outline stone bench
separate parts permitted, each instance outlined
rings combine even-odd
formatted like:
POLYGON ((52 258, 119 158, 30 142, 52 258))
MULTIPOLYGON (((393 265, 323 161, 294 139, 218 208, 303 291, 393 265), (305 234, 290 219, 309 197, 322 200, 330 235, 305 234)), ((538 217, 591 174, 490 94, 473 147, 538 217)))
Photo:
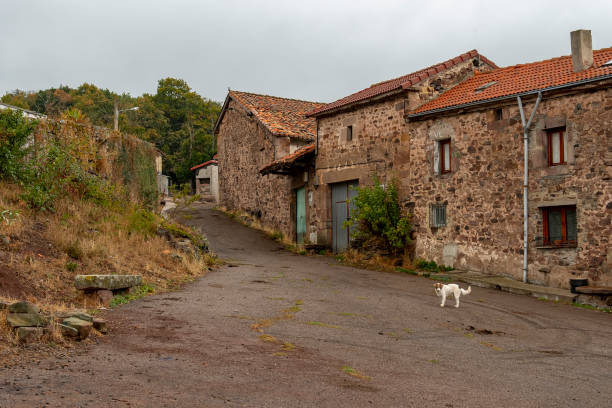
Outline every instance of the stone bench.
POLYGON ((85 295, 85 303, 100 303, 105 306, 109 305, 114 295, 122 293, 128 293, 131 288, 142 285, 142 277, 139 275, 76 275, 74 282, 76 288, 83 291, 85 295))
POLYGON ((581 294, 598 295, 612 295, 612 287, 586 286, 579 286, 575 288, 576 292, 581 294))
POLYGON ((596 286, 579 286, 575 288, 575 292, 579 295, 576 300, 579 303, 587 304, 598 307, 608 307, 612 306, 612 287, 596 286))

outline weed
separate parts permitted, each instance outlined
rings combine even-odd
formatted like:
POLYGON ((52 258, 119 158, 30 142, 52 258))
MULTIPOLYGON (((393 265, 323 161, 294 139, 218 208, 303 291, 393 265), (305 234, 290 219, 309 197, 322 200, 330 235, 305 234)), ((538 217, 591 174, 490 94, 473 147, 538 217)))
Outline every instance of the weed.
POLYGON ((157 228, 158 222, 158 218, 155 214, 150 211, 143 209, 136 209, 128 215, 128 224, 127 228, 130 233, 136 232, 145 235, 151 235, 155 234, 157 228))
POLYGON ((341 370, 345 373, 349 375, 360 379, 369 380, 372 378, 368 376, 349 366, 342 366, 341 370))
POLYGON ((125 295, 118 295, 114 296, 110 303, 110 307, 115 307, 119 305, 125 304, 153 293, 155 292, 155 288, 151 285, 147 284, 144 284, 134 289, 133 287, 133 292, 129 294, 125 295))
POLYGON ((306 250, 302 250, 297 253, 300 255, 307 255, 307 251, 306 250))
POLYGON ((76 271, 78 264, 74 262, 70 261, 69 260, 66 264, 66 269, 71 272, 72 272, 76 271))
POLYGON ((64 252, 71 258, 75 260, 80 260, 84 257, 84 253, 82 249, 77 241, 73 241, 73 242, 69 244, 64 248, 64 252))
POLYGON ((450 277, 442 275, 433 275, 429 276, 430 279, 443 282, 450 282, 452 279, 450 277))
POLYGON ((606 313, 612 313, 612 308, 604 307, 599 307, 587 304, 577 303, 572 303, 573 306, 576 307, 590 310, 594 310, 606 313))
POLYGON ((260 339, 265 342, 275 343, 275 344, 279 343, 279 340, 273 336, 265 334, 263 334, 259 336, 260 339))
POLYGON ((440 362, 440 361, 436 359, 433 359, 429 360, 430 363, 435 364, 439 364, 440 362))
POLYGON ((340 328, 340 326, 328 324, 316 321, 310 321, 306 323, 306 324, 314 326, 319 326, 329 328, 340 328))
POLYGON ((16 210, 5 209, 5 210, 0 211, 0 221, 4 222, 7 226, 11 224, 18 219, 20 215, 20 211, 16 210))
POLYGON ((418 275, 418 272, 414 270, 405 268, 403 267, 396 267, 396 269, 394 269, 398 272, 405 273, 412 275, 418 275))

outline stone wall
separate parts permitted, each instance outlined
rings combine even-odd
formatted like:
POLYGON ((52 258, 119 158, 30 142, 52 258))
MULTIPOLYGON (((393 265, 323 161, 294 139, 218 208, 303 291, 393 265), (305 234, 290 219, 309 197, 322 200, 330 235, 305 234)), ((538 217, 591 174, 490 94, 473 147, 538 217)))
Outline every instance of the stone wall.
POLYGON ((280 141, 273 135, 257 120, 253 116, 249 116, 242 106, 231 99, 219 128, 218 137, 219 195, 220 204, 231 210, 238 210, 249 213, 260 220, 262 224, 272 229, 281 231, 284 235, 290 238, 295 234, 295 227, 291 219, 291 179, 285 176, 273 175, 262 176, 258 170, 278 157, 279 153, 283 155, 289 153, 289 141, 280 141))
MULTIPOLYGON (((514 100, 507 105, 492 107, 481 111, 412 122, 409 143, 402 139, 402 149, 410 152, 410 161, 401 165, 403 199, 414 209, 414 220, 417 233, 416 256, 459 268, 507 275, 519 280, 522 276, 522 207, 523 153, 522 130, 519 111, 514 100), (447 174, 435 173, 434 162, 436 140, 451 138, 452 172, 447 174), (439 228, 429 227, 429 207, 435 203, 446 203, 447 226, 439 228), (502 119, 498 119, 496 109, 502 109, 502 119)), ((610 241, 611 233, 612 192, 609 185, 612 175, 612 152, 610 142, 612 123, 612 89, 559 96, 544 95, 530 132, 529 233, 529 281, 567 288, 569 277, 587 277, 597 284, 612 284, 610 241), (578 245, 573 248, 544 248, 533 239, 542 235, 542 205, 577 205, 578 245), (568 164, 548 167, 546 128, 565 125, 569 140, 568 164)), ((529 115, 534 106, 533 98, 524 108, 529 115)))
MULTIPOLYGON (((468 60, 430 77, 398 95, 343 110, 336 113, 324 115, 318 118, 319 134, 316 162, 316 176, 318 187, 314 190, 315 204, 309 221, 311 226, 312 238, 316 237, 316 243, 331 246, 332 238, 331 184, 352 180, 359 180, 359 185, 370 185, 375 173, 383 183, 389 183, 391 179, 405 177, 410 157, 409 134, 404 115, 411 110, 435 98, 445 91, 472 76, 474 71, 474 61, 468 60), (347 126, 352 126, 352 140, 347 140, 347 126)), ((491 66, 481 63, 478 68, 483 71, 491 70, 491 66)))

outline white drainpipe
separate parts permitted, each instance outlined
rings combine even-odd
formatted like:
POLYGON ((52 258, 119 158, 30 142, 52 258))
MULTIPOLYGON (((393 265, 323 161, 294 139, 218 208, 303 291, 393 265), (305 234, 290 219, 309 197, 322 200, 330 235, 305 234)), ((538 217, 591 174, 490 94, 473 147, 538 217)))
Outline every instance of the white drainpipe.
POLYGON ((530 116, 529 121, 525 124, 525 116, 522 104, 521 97, 517 95, 517 100, 520 112, 521 120, 523 128, 524 152, 524 170, 523 193, 523 203, 524 209, 523 216, 524 240, 523 249, 524 253, 523 260, 523 282, 527 283, 528 261, 528 151, 528 131, 536 112, 542 97, 542 93, 538 92, 536 103, 530 116))

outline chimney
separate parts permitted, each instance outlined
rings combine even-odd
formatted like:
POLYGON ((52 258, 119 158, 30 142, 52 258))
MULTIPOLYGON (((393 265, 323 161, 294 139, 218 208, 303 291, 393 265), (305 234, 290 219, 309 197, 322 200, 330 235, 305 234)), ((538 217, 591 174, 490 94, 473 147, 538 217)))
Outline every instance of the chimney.
POLYGON ((571 45, 573 68, 573 72, 580 72, 590 68, 593 64, 593 55, 591 31, 582 29, 570 32, 571 40, 571 45))

